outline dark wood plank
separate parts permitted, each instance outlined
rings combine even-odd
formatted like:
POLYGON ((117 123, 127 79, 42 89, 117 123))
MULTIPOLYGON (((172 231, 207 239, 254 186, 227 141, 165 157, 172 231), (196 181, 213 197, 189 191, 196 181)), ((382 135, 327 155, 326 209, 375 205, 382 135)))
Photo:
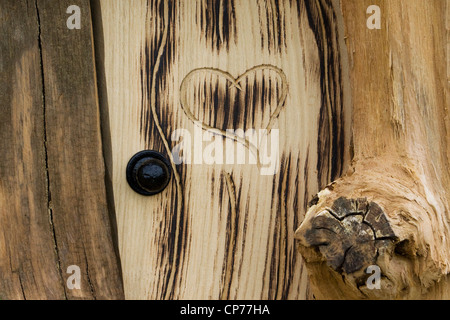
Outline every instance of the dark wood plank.
POLYGON ((105 191, 105 172, 102 149, 93 46, 92 30, 89 0, 76 1, 81 10, 81 29, 67 29, 66 21, 70 15, 66 13, 67 8, 74 4, 72 0, 55 2, 40 0, 37 5, 40 18, 45 91, 45 116, 49 187, 51 198, 51 223, 55 234, 56 246, 61 270, 63 274, 69 265, 77 265, 82 269, 81 290, 67 290, 67 298, 122 298, 123 294, 118 255, 113 243, 112 231, 105 191))
POLYGON ((0 26, 2 33, 0 44, 0 147, 0 287, 0 299, 94 299, 123 298, 119 260, 113 242, 105 189, 105 176, 100 131, 89 2, 77 1, 82 11, 82 29, 69 31, 66 26, 68 1, 26 1, 6 0, 0 2, 0 26), (66 268, 71 265, 78 265, 81 270, 81 289, 67 289, 66 282, 69 276, 66 268))
POLYGON ((38 299, 42 298, 59 299, 65 298, 63 280, 57 264, 58 259, 54 249, 53 233, 49 224, 49 200, 47 190, 47 177, 45 160, 44 129, 44 111, 39 43, 39 28, 36 9, 34 2, 8 0, 0 2, 0 27, 2 34, 0 45, 0 147, 0 299, 38 299))

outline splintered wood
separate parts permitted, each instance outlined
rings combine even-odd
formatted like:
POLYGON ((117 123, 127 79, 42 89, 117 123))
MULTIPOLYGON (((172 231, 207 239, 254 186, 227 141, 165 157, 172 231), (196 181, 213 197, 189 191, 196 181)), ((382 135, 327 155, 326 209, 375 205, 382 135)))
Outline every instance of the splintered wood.
MULTIPOLYGON (((385 1, 363 1, 341 0, 346 30, 346 41, 349 53, 353 108, 353 129, 354 157, 349 172, 320 192, 296 234, 310 274, 314 293, 321 299, 450 299, 450 225, 449 152, 450 148, 449 83, 446 75, 448 54, 445 49, 448 1, 393 0, 385 1), (345 202, 336 205, 336 201, 343 197, 357 203, 362 198, 380 207, 377 229, 392 230, 379 247, 379 239, 374 239, 361 232, 357 234, 342 226, 342 221, 325 220, 318 224, 317 220, 323 213, 343 209, 345 202), (382 13, 381 30, 372 30, 362 27, 367 19, 366 8, 374 4, 379 6, 382 13), (372 266, 380 267, 380 289, 375 289, 369 285, 367 268, 372 266), (353 255, 363 244, 369 248, 353 255), (360 268, 344 268, 357 262, 360 268), (377 251, 374 260, 373 245, 377 251), (330 235, 334 230, 339 235, 330 235)), ((358 227, 360 231, 372 224, 365 219, 358 227)), ((351 207, 350 214, 358 216, 358 210, 351 207)))

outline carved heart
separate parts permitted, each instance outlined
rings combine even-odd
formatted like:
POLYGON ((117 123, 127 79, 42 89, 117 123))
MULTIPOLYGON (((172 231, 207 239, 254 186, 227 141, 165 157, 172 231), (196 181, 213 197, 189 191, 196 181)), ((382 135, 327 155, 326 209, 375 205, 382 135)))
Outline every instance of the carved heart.
POLYGON ((225 131, 220 128, 213 127, 206 123, 202 122, 197 118, 194 115, 188 102, 188 85, 195 75, 202 73, 207 73, 219 76, 224 78, 231 83, 230 88, 235 87, 240 90, 242 90, 240 85, 241 81, 251 74, 261 70, 271 70, 278 74, 281 80, 281 94, 277 100, 277 106, 273 113, 270 116, 269 121, 265 129, 267 134, 270 133, 274 122, 278 117, 281 111, 284 106, 288 91, 288 87, 287 78, 284 72, 279 68, 272 65, 268 65, 259 65, 249 69, 236 78, 229 73, 220 69, 210 68, 200 68, 192 70, 182 81, 180 89, 180 101, 182 109, 189 119, 197 125, 201 126, 203 129, 215 134, 218 134, 235 141, 241 143, 249 149, 255 155, 259 165, 259 153, 258 148, 247 140, 233 133, 225 131))

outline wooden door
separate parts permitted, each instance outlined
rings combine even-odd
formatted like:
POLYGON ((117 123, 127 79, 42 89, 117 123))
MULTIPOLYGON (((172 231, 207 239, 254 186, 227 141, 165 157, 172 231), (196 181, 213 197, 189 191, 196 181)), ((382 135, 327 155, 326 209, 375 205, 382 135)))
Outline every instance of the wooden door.
POLYGON ((349 160, 351 119, 348 66, 345 50, 342 17, 335 1, 190 0, 186 1, 141 0, 125 1, 99 0, 93 6, 101 108, 105 111, 104 128, 108 128, 110 140, 106 142, 108 171, 112 179, 119 246, 126 298, 135 299, 311 299, 306 270, 294 244, 294 232, 302 220, 308 203, 321 188, 341 175, 349 160), (173 172, 172 181, 162 193, 148 197, 137 194, 127 184, 125 172, 128 161, 135 153, 147 149, 159 151, 169 158, 173 172), (238 130, 245 132, 255 129, 259 136, 256 140, 238 130), (264 135, 271 141, 270 148, 261 148, 264 135), (181 147, 183 158, 182 164, 176 156, 181 147), (270 172, 270 164, 276 164, 276 170, 270 172), (244 149, 245 158, 236 157, 244 149), (266 130, 261 137, 259 129, 266 130))

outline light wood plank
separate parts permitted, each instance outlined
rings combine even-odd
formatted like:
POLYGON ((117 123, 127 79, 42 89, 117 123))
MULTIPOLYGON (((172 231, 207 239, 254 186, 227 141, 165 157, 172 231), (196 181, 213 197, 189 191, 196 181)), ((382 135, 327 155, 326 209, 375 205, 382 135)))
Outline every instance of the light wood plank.
MULTIPOLYGON (((344 84, 348 82, 347 68, 341 45, 343 41, 342 27, 337 20, 336 1, 194 1, 122 1, 100 0, 97 4, 101 11, 95 19, 100 31, 95 36, 103 38, 101 56, 104 75, 102 108, 108 108, 111 137, 111 167, 124 283, 126 296, 133 299, 298 299, 311 298, 305 269, 294 245, 294 230, 302 220, 308 202, 317 191, 344 171, 350 157, 350 95, 344 84), (255 164, 238 165, 172 164, 175 174, 168 188, 161 194, 151 197, 140 197, 130 189, 125 180, 125 168, 132 155, 144 149, 155 149, 169 156, 178 142, 170 141, 174 129, 187 129, 193 135, 196 126, 193 120, 201 120, 202 133, 214 130, 220 138, 226 129, 265 129, 273 117, 273 130, 279 130, 280 169, 276 175, 262 176, 255 164), (285 88, 287 88, 286 100, 278 110, 285 88), (242 91, 232 86, 242 84, 242 91)), ((231 142, 235 148, 246 141, 231 142)))

